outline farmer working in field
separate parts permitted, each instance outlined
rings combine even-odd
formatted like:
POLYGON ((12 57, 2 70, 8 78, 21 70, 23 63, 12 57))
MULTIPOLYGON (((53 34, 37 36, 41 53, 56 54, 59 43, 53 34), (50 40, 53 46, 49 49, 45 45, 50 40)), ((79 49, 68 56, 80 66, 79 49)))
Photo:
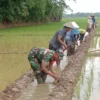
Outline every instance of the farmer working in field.
POLYGON ((67 33, 65 39, 66 44, 70 47, 67 49, 68 51, 67 55, 70 55, 74 53, 75 49, 75 45, 79 46, 78 45, 77 40, 77 34, 79 34, 79 33, 78 29, 72 29, 68 32, 67 33))
POLYGON ((79 29, 79 39, 81 44, 83 40, 86 32, 87 31, 83 29, 79 29))
POLYGON ((92 28, 93 22, 92 17, 90 16, 88 16, 88 21, 87 32, 90 33, 92 28))
POLYGON ((49 43, 49 49, 56 51, 57 49, 62 48, 64 52, 65 48, 66 50, 68 46, 67 46, 65 42, 64 44, 64 40, 67 32, 68 32, 73 28, 73 24, 72 26, 71 22, 67 23, 65 23, 64 26, 65 27, 57 31, 49 43))
POLYGON ((59 65, 59 60, 63 58, 61 57, 65 56, 63 55, 63 51, 59 49, 60 50, 55 51, 44 48, 35 48, 31 49, 31 50, 28 54, 28 59, 32 69, 33 69, 33 70, 35 77, 36 78, 38 83, 42 83, 45 82, 47 74, 54 78, 56 80, 60 79, 59 78, 59 76, 54 72, 52 66, 53 68, 52 64, 53 66, 52 62, 55 61, 56 61, 57 65, 59 65))
POLYGON ((93 30, 96 26, 96 22, 95 24, 96 20, 94 15, 91 15, 93 23, 92 26, 93 30))

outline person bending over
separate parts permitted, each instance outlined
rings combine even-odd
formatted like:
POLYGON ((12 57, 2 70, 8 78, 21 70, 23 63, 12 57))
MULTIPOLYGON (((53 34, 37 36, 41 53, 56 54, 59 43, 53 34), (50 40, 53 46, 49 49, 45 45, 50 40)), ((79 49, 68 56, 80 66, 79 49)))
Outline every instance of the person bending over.
POLYGON ((38 84, 43 83, 45 82, 47 75, 49 75, 55 79, 56 80, 60 79, 59 78, 59 77, 53 70, 53 62, 56 61, 56 64, 59 65, 60 59, 62 59, 64 55, 62 50, 60 49, 59 49, 55 51, 44 48, 34 48, 36 47, 32 48, 28 54, 28 59, 32 69, 34 73, 35 77, 37 80, 38 84))
POLYGON ((64 52, 65 48, 66 50, 67 48, 68 47, 64 41, 65 39, 65 37, 68 31, 69 32, 74 26, 70 23, 72 22, 67 22, 69 23, 65 23, 63 28, 59 29, 54 35, 50 41, 49 44, 49 49, 52 50, 56 51, 58 49, 62 48, 64 52))

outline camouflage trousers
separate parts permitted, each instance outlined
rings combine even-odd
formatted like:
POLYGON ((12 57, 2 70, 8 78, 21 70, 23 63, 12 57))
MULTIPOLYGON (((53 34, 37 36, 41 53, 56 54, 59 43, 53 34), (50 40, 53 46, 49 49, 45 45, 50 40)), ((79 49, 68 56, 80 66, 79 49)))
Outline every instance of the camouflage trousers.
POLYGON ((38 84, 43 83, 46 81, 47 75, 46 73, 42 71, 40 66, 41 64, 40 65, 37 59, 32 59, 31 61, 31 57, 28 56, 28 59, 32 69, 35 77, 37 80, 38 84))

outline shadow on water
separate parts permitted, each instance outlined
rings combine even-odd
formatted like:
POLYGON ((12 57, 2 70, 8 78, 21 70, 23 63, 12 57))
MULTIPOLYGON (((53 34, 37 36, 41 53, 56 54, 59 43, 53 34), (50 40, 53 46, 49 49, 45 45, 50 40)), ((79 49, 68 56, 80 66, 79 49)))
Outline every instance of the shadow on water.
MULTIPOLYGON (((43 99, 43 97, 47 96, 51 91, 52 93, 52 89, 56 86, 53 84, 54 79, 52 77, 48 76, 47 75, 47 79, 45 84, 37 84, 37 81, 36 80, 28 85, 28 87, 24 90, 22 94, 17 100, 39 100, 43 99)), ((66 54, 68 53, 64 52, 65 55, 63 59, 60 64, 60 68, 59 66, 58 68, 54 62, 54 66, 53 64, 55 70, 59 75, 60 73, 63 69, 64 69, 68 62, 66 61, 68 61, 67 58, 66 54)))
MULTIPOLYGON (((72 100, 100 100, 97 98, 100 98, 100 51, 96 51, 94 52, 89 54, 89 55, 84 63, 80 78, 79 77, 79 81, 78 81, 76 86, 74 90, 74 94, 73 95, 72 100), (97 55, 97 56, 95 55, 96 53, 97 55)), ((88 50, 99 49, 100 49, 100 37, 95 37, 90 49, 88 50)))

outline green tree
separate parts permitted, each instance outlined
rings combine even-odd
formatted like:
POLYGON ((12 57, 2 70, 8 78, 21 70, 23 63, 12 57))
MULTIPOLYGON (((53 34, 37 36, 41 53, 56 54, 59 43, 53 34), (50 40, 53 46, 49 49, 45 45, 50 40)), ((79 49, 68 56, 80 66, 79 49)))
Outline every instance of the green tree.
POLYGON ((28 21, 35 22, 39 22, 54 21, 60 21, 62 17, 64 9, 67 8, 68 8, 68 7, 65 2, 64 0, 0 0, 0 21, 3 22, 9 23, 12 22, 30 22, 28 21))

